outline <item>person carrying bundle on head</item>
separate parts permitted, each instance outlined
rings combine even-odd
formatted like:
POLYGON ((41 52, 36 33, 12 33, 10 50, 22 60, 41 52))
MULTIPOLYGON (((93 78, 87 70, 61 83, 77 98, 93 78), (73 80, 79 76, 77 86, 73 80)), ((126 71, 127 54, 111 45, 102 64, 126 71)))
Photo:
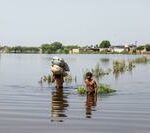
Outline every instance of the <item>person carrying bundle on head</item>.
POLYGON ((53 80, 52 81, 56 83, 56 87, 59 88, 63 88, 64 77, 67 76, 67 72, 70 71, 68 64, 61 58, 57 57, 54 57, 53 56, 52 60, 51 64, 52 62, 51 70, 53 74, 53 80))

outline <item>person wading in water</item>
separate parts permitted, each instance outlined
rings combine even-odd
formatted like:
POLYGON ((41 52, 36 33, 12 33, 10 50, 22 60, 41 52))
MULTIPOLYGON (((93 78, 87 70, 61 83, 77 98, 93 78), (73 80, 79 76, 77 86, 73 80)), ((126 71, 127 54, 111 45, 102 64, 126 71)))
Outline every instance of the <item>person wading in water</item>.
POLYGON ((97 84, 95 80, 93 78, 93 74, 90 72, 88 72, 86 73, 85 82, 87 94, 86 101, 86 118, 91 118, 92 114, 92 111, 95 106, 96 106, 97 100, 97 84))
POLYGON ((68 64, 61 58, 57 57, 53 57, 52 62, 51 70, 53 75, 52 78, 52 82, 55 82, 56 88, 63 88, 64 78, 64 77, 68 75, 67 72, 70 71, 68 64))
POLYGON ((97 84, 95 80, 93 78, 93 74, 90 72, 88 72, 86 73, 85 82, 87 94, 97 94, 97 84))

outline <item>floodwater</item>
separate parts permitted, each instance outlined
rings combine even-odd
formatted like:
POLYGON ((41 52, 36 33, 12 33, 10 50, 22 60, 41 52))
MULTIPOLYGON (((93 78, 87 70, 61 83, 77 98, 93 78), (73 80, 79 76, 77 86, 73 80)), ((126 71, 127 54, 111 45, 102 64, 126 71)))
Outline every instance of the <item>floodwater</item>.
POLYGON ((112 61, 115 59, 125 59, 127 60, 136 58, 136 55, 57 55, 58 56, 63 57, 70 67, 72 77, 76 77, 76 82, 70 83, 65 83, 63 90, 56 89, 53 85, 49 85, 45 83, 39 85, 40 76, 47 75, 50 73, 50 58, 56 55, 10 54, 2 54, 0 57, 0 133, 50 133, 48 132, 56 133, 85 133, 127 133, 149 133, 150 131, 150 64, 139 64, 134 68, 132 72, 125 72, 116 79, 113 74, 107 75, 100 79, 99 82, 109 84, 112 88, 118 90, 115 94, 107 96, 89 97, 77 95, 75 91, 75 86, 83 84, 83 72, 87 68, 93 68, 98 63, 105 69, 112 67, 112 61))

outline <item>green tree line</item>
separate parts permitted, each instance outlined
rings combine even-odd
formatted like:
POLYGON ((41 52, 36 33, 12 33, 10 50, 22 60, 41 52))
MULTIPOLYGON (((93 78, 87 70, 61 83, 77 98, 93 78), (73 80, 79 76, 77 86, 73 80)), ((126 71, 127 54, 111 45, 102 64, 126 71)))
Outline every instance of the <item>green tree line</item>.
POLYGON ((39 53, 40 49, 39 47, 28 47, 20 46, 17 46, 13 47, 8 47, 8 53, 39 53))
MULTIPOLYGON (((7 53, 36 53, 53 54, 57 54, 61 53, 68 54, 70 50, 74 49, 75 48, 87 49, 90 48, 108 48, 112 45, 111 44, 108 40, 104 40, 98 44, 89 46, 84 47, 86 46, 83 46, 83 47, 76 45, 64 45, 60 42, 55 42, 48 44, 43 44, 39 47, 30 47, 18 46, 10 47, 6 46, 4 47, 0 47, 0 51, 2 51, 4 48, 7 49, 7 53)), ((150 44, 145 44, 147 45, 142 45, 137 47, 136 50, 142 50, 146 49, 144 50, 150 51, 150 44)), ((96 53, 98 53, 97 51, 96 53)))

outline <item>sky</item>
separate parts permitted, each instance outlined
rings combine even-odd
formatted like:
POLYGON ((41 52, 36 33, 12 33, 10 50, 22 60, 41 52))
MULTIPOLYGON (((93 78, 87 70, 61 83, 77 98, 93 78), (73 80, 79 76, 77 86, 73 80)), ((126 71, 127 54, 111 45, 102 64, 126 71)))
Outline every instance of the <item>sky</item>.
POLYGON ((98 44, 103 40, 109 40, 112 45, 116 45, 133 44, 136 42, 138 45, 143 44, 150 44, 150 0, 0 0, 0 45, 15 46, 13 45, 32 46, 39 46, 45 43, 51 43, 57 41, 61 42, 65 45, 81 45, 81 46, 98 44))

